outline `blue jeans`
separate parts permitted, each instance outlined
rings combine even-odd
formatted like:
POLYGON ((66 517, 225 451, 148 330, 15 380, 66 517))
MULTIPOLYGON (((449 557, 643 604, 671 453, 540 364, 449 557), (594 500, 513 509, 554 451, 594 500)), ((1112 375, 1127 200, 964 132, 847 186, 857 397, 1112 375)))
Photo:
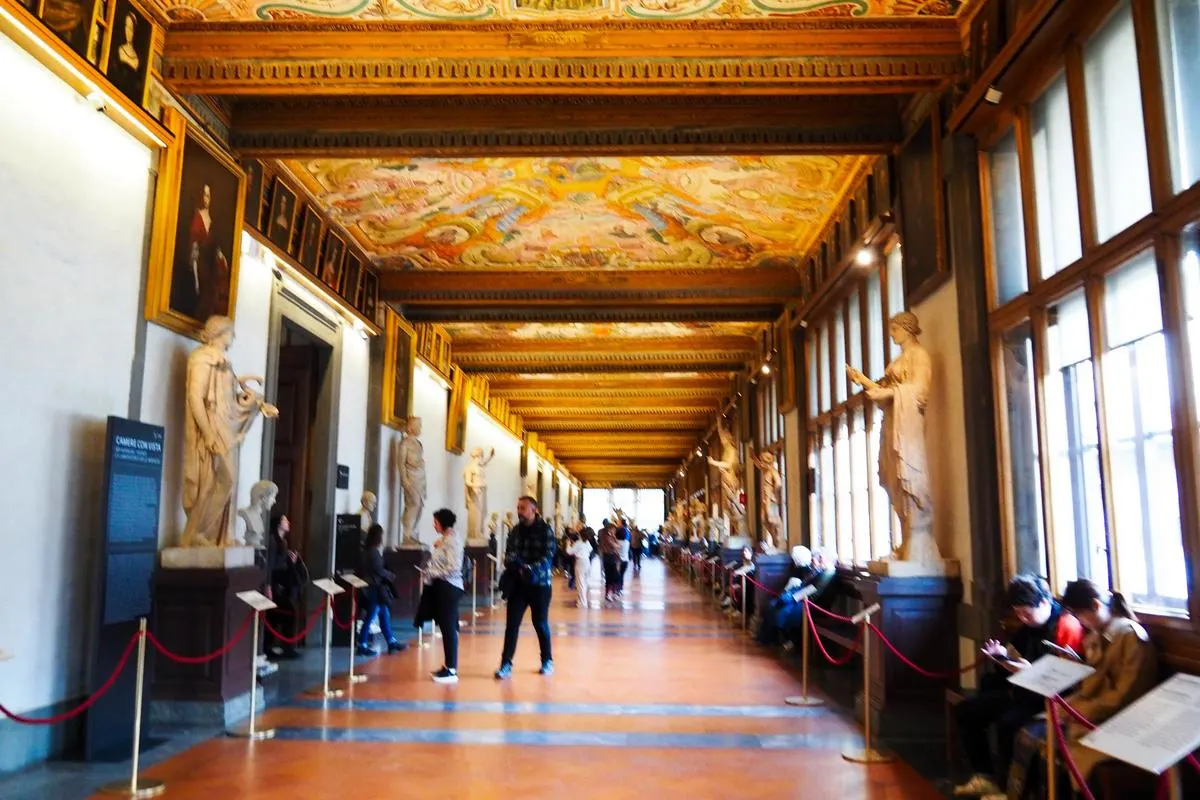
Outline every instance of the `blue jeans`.
POLYGON ((392 630, 391 623, 390 606, 385 602, 381 602, 374 597, 367 607, 363 621, 362 631, 359 641, 359 647, 370 647, 370 638, 369 627, 378 615, 381 631, 387 643, 395 643, 397 640, 392 630))

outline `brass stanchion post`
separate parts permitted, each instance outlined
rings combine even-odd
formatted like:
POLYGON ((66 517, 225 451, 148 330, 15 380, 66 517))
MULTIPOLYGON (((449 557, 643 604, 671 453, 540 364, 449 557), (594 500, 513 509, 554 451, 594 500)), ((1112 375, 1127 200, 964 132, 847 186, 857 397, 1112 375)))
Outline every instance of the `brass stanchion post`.
POLYGON ((895 759, 892 754, 876 749, 872 746, 871 718, 872 714, 871 699, 871 676, 870 617, 880 609, 879 604, 875 604, 851 618, 854 624, 861 624, 863 655, 863 700, 864 746, 860 748, 849 748, 842 753, 845 760, 855 763, 869 764, 890 762, 895 759))
POLYGON ((747 575, 743 572, 741 576, 741 598, 742 628, 744 633, 747 629, 748 623, 748 606, 747 583, 747 575))
POLYGON ((482 614, 477 610, 477 562, 472 558, 472 626, 476 625, 474 620, 482 614))
POLYGON ((1169 769, 1167 773, 1168 787, 1168 794, 1169 800, 1183 800, 1184 797, 1183 792, 1182 775, 1180 766, 1176 764, 1169 769))
POLYGON ((326 607, 325 612, 325 645, 323 679, 322 688, 305 693, 310 696, 321 697, 326 699, 341 698, 344 694, 344 690, 330 687, 331 669, 331 644, 333 624, 332 595, 327 594, 325 598, 326 607))
POLYGON ((811 630, 810 617, 809 596, 814 592, 810 591, 813 587, 809 586, 802 591, 800 601, 805 604, 805 612, 802 617, 802 691, 800 696, 790 696, 785 698, 785 704, 803 707, 811 707, 824 705, 824 700, 809 696, 809 671, 810 637, 817 634, 811 630))
POLYGON ((150 798, 162 795, 167 788, 164 782, 150 779, 139 780, 140 745, 144 684, 147 626, 146 617, 139 620, 139 635, 135 686, 134 717, 131 776, 128 782, 122 781, 104 786, 101 790, 102 794, 122 796, 129 798, 150 798))
POLYGON ((1056 726, 1054 722, 1055 716, 1053 707, 1054 699, 1046 696, 1045 700, 1046 708, 1046 742, 1045 757, 1047 776, 1047 800, 1056 800, 1057 781, 1055 752, 1057 735, 1056 726))
POLYGON ((250 713, 248 725, 244 730, 237 729, 229 731, 229 735, 240 738, 246 738, 252 741, 260 741, 275 737, 275 729, 258 730, 256 722, 257 716, 257 673, 256 668, 259 637, 260 613, 259 609, 254 609, 252 623, 251 676, 250 707, 250 713))
POLYGON ((357 588, 352 583, 351 592, 351 608, 349 634, 349 663, 347 677, 347 687, 367 682, 369 676, 361 674, 355 675, 356 641, 357 604, 356 600, 357 588))

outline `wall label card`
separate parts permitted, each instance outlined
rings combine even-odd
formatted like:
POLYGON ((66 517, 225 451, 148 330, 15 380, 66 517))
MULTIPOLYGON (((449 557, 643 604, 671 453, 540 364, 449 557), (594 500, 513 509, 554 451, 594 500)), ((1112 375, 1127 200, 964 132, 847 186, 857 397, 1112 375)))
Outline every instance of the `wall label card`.
POLYGON ((1095 671, 1088 665, 1051 655, 1046 655, 1034 662, 1030 667, 1020 671, 1009 677, 1009 683, 1044 697, 1053 697, 1061 694, 1095 671))
POLYGON ((313 585, 324 592, 329 596, 333 596, 344 593, 345 590, 331 578, 324 578, 313 581, 313 585))
POLYGON ((362 579, 352 572, 344 572, 339 575, 339 578, 351 586, 357 589, 367 588, 370 584, 366 581, 362 579))
POLYGON ((277 608, 277 605, 269 598, 257 591, 244 591, 236 594, 236 597, 248 605, 256 611, 264 612, 277 608))
POLYGON ((1084 745, 1152 773, 1161 774, 1200 746, 1200 676, 1179 673, 1175 675, 1101 725, 1081 740, 1084 745))

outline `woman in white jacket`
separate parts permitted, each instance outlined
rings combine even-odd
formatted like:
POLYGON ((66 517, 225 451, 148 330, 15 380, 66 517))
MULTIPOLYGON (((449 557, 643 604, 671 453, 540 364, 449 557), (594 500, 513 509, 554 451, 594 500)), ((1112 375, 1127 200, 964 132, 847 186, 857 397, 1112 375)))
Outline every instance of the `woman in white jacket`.
POLYGON ((567 554, 574 558, 575 582, 577 594, 577 607, 585 609, 589 607, 589 578, 592 550, 590 543, 580 537, 578 533, 572 532, 569 536, 570 545, 567 550, 567 554))

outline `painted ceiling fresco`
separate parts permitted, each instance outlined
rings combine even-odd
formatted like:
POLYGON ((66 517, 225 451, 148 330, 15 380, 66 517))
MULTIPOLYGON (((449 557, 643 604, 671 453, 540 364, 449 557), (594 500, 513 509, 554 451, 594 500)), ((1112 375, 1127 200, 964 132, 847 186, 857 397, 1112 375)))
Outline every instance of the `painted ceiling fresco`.
POLYGON ((849 17, 886 16, 954 16, 970 0, 154 0, 174 21, 227 20, 341 19, 447 21, 512 20, 561 21, 702 19, 729 19, 811 15, 849 17))
POLYGON ((471 270, 747 268, 769 263, 798 265, 863 161, 858 156, 698 157, 649 157, 312 160, 287 164, 380 265, 395 269, 471 270))
POLYGON ((704 336, 756 336, 764 327, 759 323, 736 322, 701 323, 692 322, 656 322, 650 323, 452 323, 442 325, 453 339, 477 338, 507 339, 517 341, 569 340, 603 338, 624 339, 689 337, 704 336))

